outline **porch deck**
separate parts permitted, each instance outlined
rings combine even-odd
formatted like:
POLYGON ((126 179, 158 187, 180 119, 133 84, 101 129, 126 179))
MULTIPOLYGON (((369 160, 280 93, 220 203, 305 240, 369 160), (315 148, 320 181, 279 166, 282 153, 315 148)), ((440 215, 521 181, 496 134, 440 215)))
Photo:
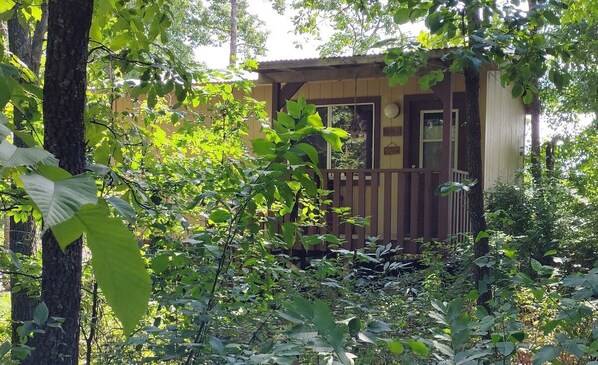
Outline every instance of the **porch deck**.
MULTIPOLYGON (((327 212, 321 226, 310 226, 306 228, 306 234, 332 234, 345 240, 344 248, 351 250, 363 247, 370 236, 378 237, 384 243, 390 242, 403 248, 403 253, 418 253, 418 241, 444 240, 449 236, 470 231, 465 192, 456 192, 447 197, 438 196, 437 190, 440 182, 441 172, 432 169, 338 169, 322 170, 323 181, 317 181, 320 188, 332 191, 328 198, 328 205, 322 206, 327 212), (350 215, 367 218, 370 223, 363 227, 343 221, 341 215, 331 209, 342 207, 350 208, 350 215)), ((467 172, 452 169, 450 173, 451 181, 461 182, 467 178, 467 172)), ((317 245, 314 250, 327 250, 326 245, 317 245)))

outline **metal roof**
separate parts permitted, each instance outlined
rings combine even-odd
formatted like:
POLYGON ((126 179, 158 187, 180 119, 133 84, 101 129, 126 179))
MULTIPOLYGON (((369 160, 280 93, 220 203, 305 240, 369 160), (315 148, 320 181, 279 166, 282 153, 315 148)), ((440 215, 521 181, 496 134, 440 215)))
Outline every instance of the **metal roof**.
MULTIPOLYGON (((256 71, 259 75, 258 82, 265 83, 277 82, 278 83, 335 80, 376 77, 380 77, 384 76, 383 70, 384 66, 384 54, 369 55, 319 58, 291 59, 283 60, 265 61, 261 62, 256 71)), ((429 51, 429 59, 439 59, 447 53, 447 49, 429 51)))

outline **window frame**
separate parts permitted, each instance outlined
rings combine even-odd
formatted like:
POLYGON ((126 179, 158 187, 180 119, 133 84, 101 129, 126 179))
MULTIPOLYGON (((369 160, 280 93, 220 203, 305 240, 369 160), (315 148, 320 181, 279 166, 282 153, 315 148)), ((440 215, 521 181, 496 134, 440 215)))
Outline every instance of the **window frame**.
MULTIPOLYGON (((419 168, 428 168, 423 166, 424 164, 424 143, 442 143, 443 141, 442 134, 440 139, 424 139, 424 115, 427 113, 443 113, 443 109, 420 109, 419 128, 419 168)), ((452 168, 457 168, 458 164, 458 151, 457 149, 459 145, 459 109, 457 108, 453 108, 452 113, 455 118, 451 117, 451 123, 454 127, 452 135, 453 149, 453 155, 452 168)))
MULTIPOLYGON (((333 106, 348 106, 352 107, 354 105, 373 105, 373 117, 371 130, 372 134, 371 138, 368 138, 371 144, 366 152, 369 160, 371 160, 371 165, 364 169, 375 169, 380 167, 380 135, 381 113, 380 104, 381 106, 381 99, 380 95, 375 97, 340 98, 322 99, 308 99, 307 102, 316 106, 316 108, 327 107, 327 127, 330 126, 331 119, 330 114, 333 106)), ((327 154, 326 169, 331 169, 331 147, 327 144, 327 154)))

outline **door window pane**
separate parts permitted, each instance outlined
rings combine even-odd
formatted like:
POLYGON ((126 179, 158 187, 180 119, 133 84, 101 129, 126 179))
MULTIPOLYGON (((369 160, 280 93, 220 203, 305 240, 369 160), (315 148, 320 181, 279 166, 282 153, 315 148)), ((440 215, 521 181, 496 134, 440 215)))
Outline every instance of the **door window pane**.
POLYGON ((441 163, 440 157, 442 153, 442 142, 428 142, 423 144, 423 168, 428 168, 437 170, 441 168, 441 163))
POLYGON ((424 113, 423 120, 423 140, 429 140, 431 139, 436 140, 442 140, 443 134, 443 127, 442 113, 424 113))
MULTIPOLYGON (((432 111, 422 111, 420 123, 420 167, 438 170, 441 168, 442 145, 443 137, 443 112, 438 110, 432 111)), ((451 155, 452 166, 455 167, 457 162, 456 157, 456 153, 458 146, 458 114, 456 110, 452 113, 452 133, 453 143, 451 155)))

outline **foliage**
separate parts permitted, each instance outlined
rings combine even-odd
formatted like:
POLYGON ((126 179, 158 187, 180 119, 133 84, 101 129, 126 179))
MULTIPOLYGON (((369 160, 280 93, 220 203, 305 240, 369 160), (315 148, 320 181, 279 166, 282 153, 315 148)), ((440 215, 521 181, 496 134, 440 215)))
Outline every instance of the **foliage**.
POLYGON ((392 13, 392 5, 381 2, 372 2, 370 6, 364 7, 357 2, 349 1, 334 2, 328 1, 314 1, 296 0, 292 2, 292 8, 298 11, 293 19, 296 33, 303 34, 325 42, 318 47, 321 57, 348 55, 363 55, 377 50, 381 51, 391 45, 397 46, 405 42, 406 38, 402 34, 396 38, 395 33, 399 31, 398 26, 394 23, 392 13), (329 39, 322 39, 326 31, 332 29, 332 34, 329 39), (380 41, 389 37, 395 37, 391 40, 380 41))
MULTIPOLYGON (((231 9, 230 0, 212 0, 208 1, 190 0, 179 0, 171 3, 169 8, 172 13, 172 26, 168 28, 168 32, 175 43, 178 57, 192 59, 193 49, 202 46, 222 46, 230 41, 231 33, 231 9)), ((239 60, 253 59, 257 56, 264 55, 266 50, 265 45, 269 32, 265 27, 264 21, 260 18, 260 14, 255 14, 250 11, 248 1, 237 1, 239 60)), ((284 4, 277 0, 272 2, 272 7, 280 14, 284 9, 284 4)))

